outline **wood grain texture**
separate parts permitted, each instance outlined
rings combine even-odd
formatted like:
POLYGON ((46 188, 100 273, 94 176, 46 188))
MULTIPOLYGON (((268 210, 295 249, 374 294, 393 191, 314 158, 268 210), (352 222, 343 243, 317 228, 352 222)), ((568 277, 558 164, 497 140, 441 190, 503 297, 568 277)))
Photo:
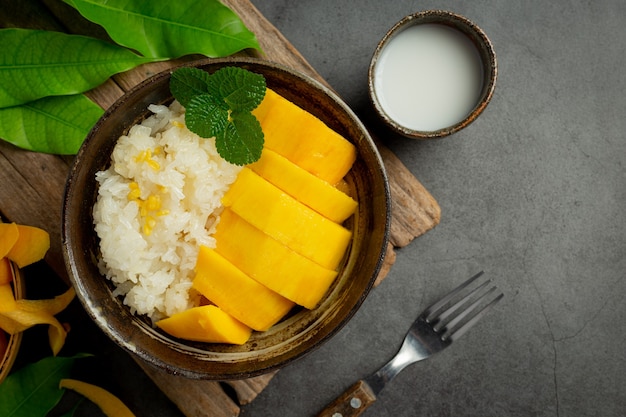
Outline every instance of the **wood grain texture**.
POLYGON ((185 416, 204 417, 235 417, 239 415, 240 411, 239 407, 226 393, 219 382, 211 381, 202 381, 187 379, 183 377, 166 373, 160 370, 155 368, 139 359, 134 359, 143 370, 180 410, 185 416))
MULTIPOLYGON (((24 151, 0 140, 0 214, 10 221, 42 227, 50 233, 52 242, 46 260, 55 272, 69 285, 61 250, 61 216, 63 195, 71 158, 24 151)), ((394 247, 402 247, 437 225, 440 219, 440 210, 436 201, 393 153, 379 142, 378 146, 388 174, 392 199, 392 214, 390 240, 383 265, 375 285, 383 280, 395 261, 394 247)), ((237 398, 231 398, 218 382, 189 380, 162 372, 140 362, 145 372, 180 409, 187 416, 202 417, 206 416, 227 417, 239 415, 239 405, 250 403, 270 382, 275 373, 240 381, 225 382, 234 390, 237 398)), ((61 2, 49 0, 26 2, 0 0, 0 26, 59 30, 107 39, 107 35, 100 27, 82 19, 72 8, 61 2)), ((238 14, 250 30, 256 34, 263 51, 245 50, 237 55, 264 59, 290 67, 308 75, 331 88, 283 35, 247 0, 224 0, 223 2, 238 14)), ((123 93, 154 74, 198 57, 191 56, 171 61, 147 64, 113 77, 102 85, 86 93, 89 98, 105 109, 114 103, 123 93)))
POLYGON ((356 417, 360 415, 376 401, 376 397, 367 382, 360 380, 351 386, 342 394, 317 415, 317 417, 356 417))

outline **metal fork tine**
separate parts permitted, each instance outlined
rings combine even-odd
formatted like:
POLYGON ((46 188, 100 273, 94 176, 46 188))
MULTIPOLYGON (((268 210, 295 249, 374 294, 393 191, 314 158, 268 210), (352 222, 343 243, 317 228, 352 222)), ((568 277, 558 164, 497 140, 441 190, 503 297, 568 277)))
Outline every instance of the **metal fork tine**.
POLYGON ((424 319, 429 323, 435 316, 436 318, 438 311, 456 297, 455 296, 467 287, 474 281, 480 277, 485 272, 481 271, 473 276, 449 293, 444 297, 438 301, 427 308, 424 312, 424 319))
POLYGON ((480 293, 487 285, 491 283, 490 279, 475 289, 469 294, 462 299, 453 306, 441 314, 441 318, 438 320, 442 323, 439 327, 435 326, 437 331, 446 330, 450 330, 452 329, 467 316, 483 301, 484 301, 489 294, 496 290, 496 287, 494 286, 480 293), (458 314, 454 318, 445 323, 444 322, 447 318, 452 316, 454 314, 458 314))
MULTIPOLYGON (((478 293, 491 283, 491 280, 487 280, 487 281, 481 284, 445 310, 432 320, 433 326, 437 332, 442 328, 448 325, 445 324, 447 319, 460 310, 465 310, 464 306, 478 293)), ((483 297, 480 296, 476 298, 483 297)))
POLYGON ((450 333, 443 337, 451 341, 455 341, 474 325, 497 303, 503 298, 504 294, 501 293, 481 309, 474 313, 462 326, 455 330, 451 330, 455 326, 477 306, 488 295, 497 289, 494 285, 484 296, 477 300, 463 313, 448 324, 447 329, 450 333))

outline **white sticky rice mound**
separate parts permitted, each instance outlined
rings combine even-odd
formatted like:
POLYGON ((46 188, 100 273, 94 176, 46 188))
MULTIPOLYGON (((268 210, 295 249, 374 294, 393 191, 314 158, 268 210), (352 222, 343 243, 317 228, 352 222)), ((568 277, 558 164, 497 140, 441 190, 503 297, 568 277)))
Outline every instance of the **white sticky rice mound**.
POLYGON ((99 266, 102 273, 116 285, 114 296, 121 296, 134 314, 146 315, 155 321, 197 305, 199 297, 190 290, 200 244, 215 248, 215 241, 212 235, 221 210, 221 198, 242 168, 227 162, 217 154, 214 139, 204 139, 189 131, 184 124, 184 108, 176 101, 170 106, 150 105, 149 110, 154 113, 142 123, 131 128, 128 135, 120 137, 112 155, 111 167, 95 174, 99 185, 98 198, 93 210, 95 229, 100 240, 101 256, 99 266), (141 201, 147 201, 151 195, 161 200, 158 207, 144 205, 144 213, 140 208, 141 201), (139 200, 131 198, 132 183, 136 183, 140 193, 139 200), (150 219, 154 220, 153 226, 145 226, 150 219))

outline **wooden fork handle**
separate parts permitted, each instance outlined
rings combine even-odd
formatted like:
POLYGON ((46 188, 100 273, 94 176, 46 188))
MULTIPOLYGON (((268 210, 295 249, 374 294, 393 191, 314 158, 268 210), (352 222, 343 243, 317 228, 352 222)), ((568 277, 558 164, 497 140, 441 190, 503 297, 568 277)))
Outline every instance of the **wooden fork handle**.
POLYGON ((368 384, 364 380, 360 380, 355 383, 317 415, 317 417, 355 417, 360 415, 371 405, 376 401, 376 397, 368 384))

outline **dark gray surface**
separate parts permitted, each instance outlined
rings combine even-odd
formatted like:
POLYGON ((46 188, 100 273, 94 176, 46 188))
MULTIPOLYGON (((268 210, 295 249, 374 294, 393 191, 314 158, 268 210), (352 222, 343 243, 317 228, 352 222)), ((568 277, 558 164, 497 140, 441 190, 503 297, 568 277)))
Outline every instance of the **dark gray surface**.
POLYGON ((623 1, 416 1, 258 0, 253 2, 368 124, 373 123, 366 87, 367 66, 377 42, 396 21, 413 12, 437 8, 457 12, 476 22, 494 42, 499 64, 499 78, 494 97, 484 114, 465 130, 440 141, 414 142, 383 131, 385 141, 439 202, 443 213, 440 225, 398 252, 396 264, 383 284, 375 289, 352 321, 331 341, 305 358, 280 371, 267 388, 251 405, 244 407, 243 416, 312 416, 354 381, 376 369, 395 353, 411 321, 426 305, 481 268, 505 291, 505 299, 455 346, 440 355, 406 369, 384 392, 364 416, 624 416, 626 409, 626 303, 626 245, 625 186, 626 31, 623 27, 626 5, 623 1))

